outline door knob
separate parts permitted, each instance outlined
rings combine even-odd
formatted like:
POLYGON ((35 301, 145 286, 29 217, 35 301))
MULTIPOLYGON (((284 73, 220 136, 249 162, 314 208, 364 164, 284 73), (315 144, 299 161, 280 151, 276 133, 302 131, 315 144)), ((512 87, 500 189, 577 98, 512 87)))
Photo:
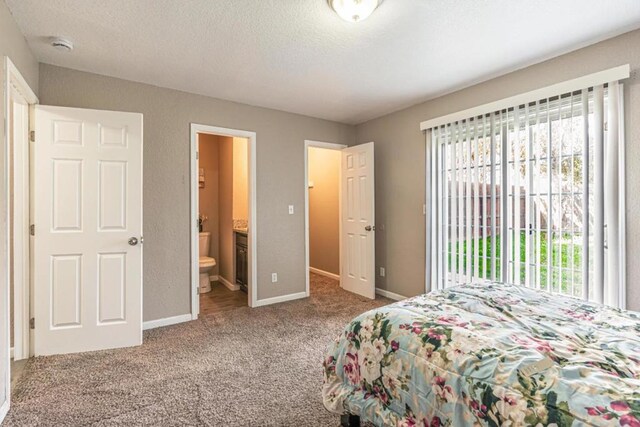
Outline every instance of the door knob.
POLYGON ((366 227, 365 225, 365 230, 368 231, 372 231, 374 228, 372 226, 368 225, 366 227))
POLYGON ((128 240, 128 244, 132 246, 136 246, 138 243, 138 239, 136 237, 132 237, 128 240))

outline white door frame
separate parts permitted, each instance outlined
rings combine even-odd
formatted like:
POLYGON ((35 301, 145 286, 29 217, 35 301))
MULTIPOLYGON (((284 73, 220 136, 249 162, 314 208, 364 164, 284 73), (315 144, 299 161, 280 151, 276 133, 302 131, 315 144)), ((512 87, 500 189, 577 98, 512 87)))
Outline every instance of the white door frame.
POLYGON ((30 217, 30 169, 30 141, 29 134, 30 126, 29 122, 31 105, 23 95, 15 91, 12 96, 13 117, 10 127, 14 142, 9 144, 9 150, 11 154, 13 166, 13 204, 12 208, 13 240, 10 251, 13 255, 12 269, 14 293, 13 300, 14 333, 13 350, 13 360, 21 360, 30 357, 30 331, 29 327, 30 309, 30 241, 29 225, 31 224, 30 217))
MULTIPOLYGON (((304 212, 305 230, 305 280, 306 284, 305 291, 307 297, 310 297, 310 259, 309 236, 309 190, 308 167, 308 153, 309 147, 314 147, 340 151, 348 147, 347 145, 335 143, 323 142, 311 140, 304 140, 304 182, 305 188, 304 192, 305 198, 304 212)), ((339 216, 340 220, 339 225, 339 248, 342 244, 342 184, 339 187, 339 216)), ((340 286, 342 286, 342 257, 340 253, 339 264, 340 286)), ((341 168, 339 174, 341 175, 341 168)))
MULTIPOLYGON (((7 255, 0 260, 0 267, 5 273, 1 280, 4 284, 4 298, 7 303, 6 324, 6 341, 0 344, 6 349, 7 363, 5 367, 7 375, 6 382, 7 397, 6 402, 0 402, 0 422, 7 413, 10 403, 10 380, 11 376, 10 365, 11 354, 10 343, 10 291, 9 286, 12 266, 9 261, 12 248, 9 241, 10 231, 10 207, 8 202, 10 193, 9 180, 9 164, 10 154, 12 150, 9 120, 9 114, 13 100, 17 98, 30 106, 38 103, 38 99, 17 68, 7 55, 3 57, 4 124, 5 123, 2 145, 3 160, 2 165, 4 184, 0 189, 0 199, 4 205, 0 214, 0 222, 4 221, 5 225, 2 244, 7 255)), ((20 343, 19 353, 29 355, 30 350, 29 345, 30 283, 14 284, 14 335, 15 343, 20 343)), ((30 259, 28 255, 23 252, 22 264, 29 268, 30 259)), ((15 237, 22 239, 26 238, 26 242, 22 242, 24 246, 29 247, 29 237, 21 235, 15 237)), ((29 210, 23 213, 29 223, 29 210)), ((29 175, 29 170, 23 172, 29 175)), ((31 121, 31 111, 29 115, 31 121)))
POLYGON ((197 135, 200 133, 231 137, 248 138, 248 190, 249 194, 248 209, 249 214, 248 225, 248 262, 249 266, 248 285, 248 307, 257 307, 257 230, 256 225, 257 221, 256 160, 256 136, 255 132, 191 123, 190 130, 191 134, 190 139, 190 195, 191 201, 190 205, 191 241, 191 314, 192 320, 197 320, 199 312, 199 261, 198 257, 199 247, 198 213, 199 209, 199 194, 197 158, 198 148, 197 135))

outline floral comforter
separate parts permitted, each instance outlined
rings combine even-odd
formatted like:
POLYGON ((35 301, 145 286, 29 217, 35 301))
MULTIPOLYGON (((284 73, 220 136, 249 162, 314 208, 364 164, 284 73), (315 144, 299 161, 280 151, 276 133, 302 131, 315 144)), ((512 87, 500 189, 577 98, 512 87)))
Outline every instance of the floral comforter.
POLYGON ((457 287, 413 298, 362 314, 352 321, 329 349, 324 362, 323 400, 326 409, 339 414, 350 413, 379 426, 558 426, 601 425, 640 427, 640 314, 612 309, 571 298, 547 294, 520 287, 498 284, 480 284, 457 287))

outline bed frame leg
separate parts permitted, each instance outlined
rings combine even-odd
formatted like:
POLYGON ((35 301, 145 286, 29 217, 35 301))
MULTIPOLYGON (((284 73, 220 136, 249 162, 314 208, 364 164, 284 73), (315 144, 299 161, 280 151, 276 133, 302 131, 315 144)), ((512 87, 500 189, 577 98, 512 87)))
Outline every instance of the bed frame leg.
POLYGON ((360 427, 360 417, 355 415, 346 414, 341 416, 341 427, 360 427))

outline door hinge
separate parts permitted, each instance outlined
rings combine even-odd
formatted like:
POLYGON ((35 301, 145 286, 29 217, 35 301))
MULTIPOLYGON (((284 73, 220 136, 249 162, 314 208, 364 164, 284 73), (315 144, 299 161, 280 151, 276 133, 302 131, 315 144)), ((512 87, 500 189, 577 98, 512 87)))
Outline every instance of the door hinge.
POLYGON ((33 130, 32 129, 29 133, 29 138, 31 142, 35 142, 35 131, 33 130))
POLYGON ((199 152, 196 152, 196 159, 199 159, 199 152))
POLYGON ((31 317, 29 321, 29 325, 30 329, 35 329, 35 318, 31 317))
POLYGON ((31 224, 29 228, 29 231, 31 236, 35 236, 35 225, 33 224, 31 224))

